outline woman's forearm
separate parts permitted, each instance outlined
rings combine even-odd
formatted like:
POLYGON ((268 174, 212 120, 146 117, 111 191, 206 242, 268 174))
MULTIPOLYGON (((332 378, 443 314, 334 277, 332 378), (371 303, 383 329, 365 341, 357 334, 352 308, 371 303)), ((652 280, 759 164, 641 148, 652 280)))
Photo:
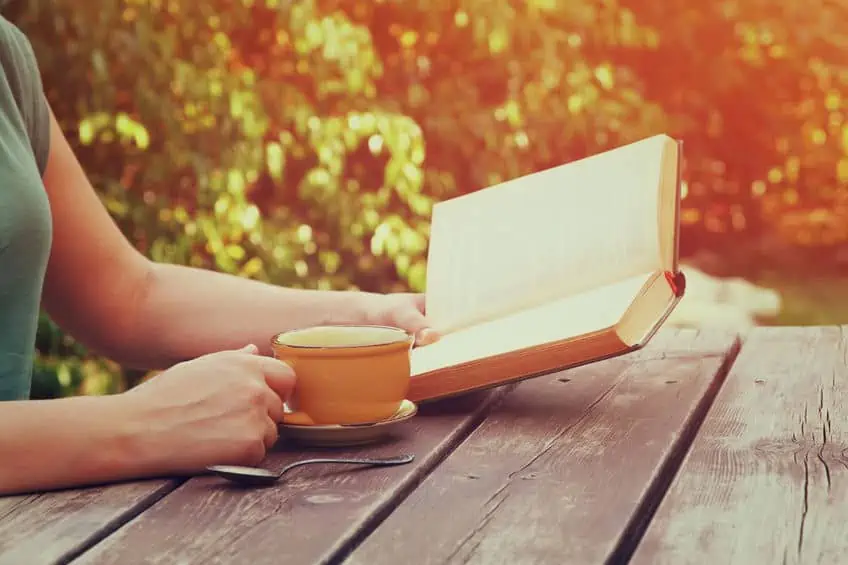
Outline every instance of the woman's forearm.
POLYGON ((164 368, 174 363, 216 351, 239 348, 249 343, 257 345, 263 354, 270 354, 270 340, 275 334, 292 328, 325 323, 359 323, 365 314, 356 310, 353 293, 341 291, 324 291, 286 288, 225 274, 178 265, 160 264, 155 266, 141 305, 135 309, 137 317, 134 327, 114 357, 125 364, 149 368, 164 368))
POLYGON ((143 476, 156 466, 144 440, 144 422, 131 416, 122 398, 115 396, 107 397, 80 397, 46 400, 0 402, 0 494, 23 493, 94 484, 143 476))
POLYGON ((0 401, 0 495, 40 491, 154 477, 194 475, 212 464, 256 465, 278 438, 277 424, 282 418, 283 402, 291 393, 295 380, 291 367, 279 361, 256 355, 255 349, 245 348, 238 351, 224 351, 177 365, 127 392, 109 396, 85 396, 51 400, 0 401))

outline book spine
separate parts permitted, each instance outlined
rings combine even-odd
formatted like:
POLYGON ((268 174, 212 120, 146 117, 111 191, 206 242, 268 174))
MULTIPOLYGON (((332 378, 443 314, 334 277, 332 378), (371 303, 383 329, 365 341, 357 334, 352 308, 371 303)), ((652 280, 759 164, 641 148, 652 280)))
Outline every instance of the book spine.
POLYGON ((684 273, 681 271, 674 273, 670 271, 665 271, 665 277, 674 295, 679 298, 683 296, 685 292, 686 280, 684 273))

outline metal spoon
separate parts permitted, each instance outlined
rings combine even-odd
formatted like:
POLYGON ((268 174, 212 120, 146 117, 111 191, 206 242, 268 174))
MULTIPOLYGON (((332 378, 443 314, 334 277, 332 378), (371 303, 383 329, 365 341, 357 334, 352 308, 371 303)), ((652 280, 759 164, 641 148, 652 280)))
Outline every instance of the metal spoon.
POLYGON ((406 464, 414 461, 414 455, 410 454, 386 458, 322 458, 303 460, 292 463, 277 472, 255 467, 226 465, 220 465, 207 467, 208 470, 231 481, 245 485, 258 486, 265 486, 273 484, 284 474, 290 470, 303 465, 325 463, 329 464, 336 463, 375 466, 389 466, 406 464))

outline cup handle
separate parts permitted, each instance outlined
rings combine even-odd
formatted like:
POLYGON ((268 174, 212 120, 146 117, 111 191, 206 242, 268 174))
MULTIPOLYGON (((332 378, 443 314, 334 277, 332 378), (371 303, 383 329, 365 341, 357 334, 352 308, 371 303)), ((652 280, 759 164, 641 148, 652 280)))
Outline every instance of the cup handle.
POLYGON ((293 425, 308 426, 315 425, 315 423, 305 412, 297 411, 292 412, 285 412, 283 418, 283 424, 293 425))

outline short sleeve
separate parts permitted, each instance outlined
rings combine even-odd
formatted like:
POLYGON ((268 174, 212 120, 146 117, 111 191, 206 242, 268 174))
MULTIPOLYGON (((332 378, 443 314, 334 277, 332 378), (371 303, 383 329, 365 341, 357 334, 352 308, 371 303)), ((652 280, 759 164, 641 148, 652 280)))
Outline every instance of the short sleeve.
POLYGON ((24 88, 28 95, 26 100, 22 101, 26 109, 24 115, 29 138, 40 175, 43 176, 46 169, 50 147, 50 115, 48 102, 44 94, 40 72, 34 52, 28 40, 21 34, 23 58, 21 64, 23 76, 25 80, 24 88))
POLYGON ((34 51, 27 37, 18 28, 4 20, 3 24, 9 27, 3 31, 8 44, 4 48, 9 52, 5 53, 7 77, 11 83, 39 172, 43 176, 46 169, 50 147, 50 113, 47 100, 44 94, 40 71, 34 51), (14 73, 14 77, 7 76, 10 71, 14 73), (11 63, 11 69, 7 63, 11 63))

